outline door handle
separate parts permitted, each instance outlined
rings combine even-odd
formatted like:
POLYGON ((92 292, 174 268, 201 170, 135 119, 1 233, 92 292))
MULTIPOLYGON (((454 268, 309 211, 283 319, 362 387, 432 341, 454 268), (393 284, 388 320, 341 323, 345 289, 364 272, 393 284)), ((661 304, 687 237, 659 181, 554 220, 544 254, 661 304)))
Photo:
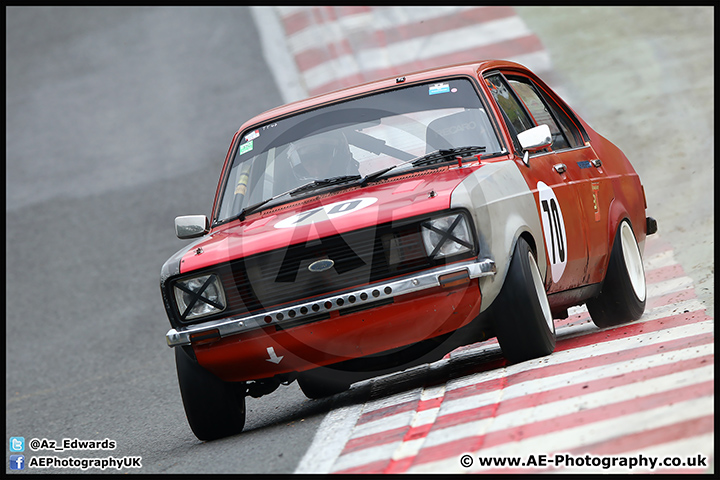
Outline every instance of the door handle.
POLYGON ((602 163, 600 159, 593 159, 595 160, 591 160, 592 165, 596 167, 596 168, 600 168, 602 165, 602 163))
POLYGON ((556 163, 553 167, 556 172, 560 174, 562 174, 566 172, 567 168, 565 164, 561 163, 557 164, 556 163))

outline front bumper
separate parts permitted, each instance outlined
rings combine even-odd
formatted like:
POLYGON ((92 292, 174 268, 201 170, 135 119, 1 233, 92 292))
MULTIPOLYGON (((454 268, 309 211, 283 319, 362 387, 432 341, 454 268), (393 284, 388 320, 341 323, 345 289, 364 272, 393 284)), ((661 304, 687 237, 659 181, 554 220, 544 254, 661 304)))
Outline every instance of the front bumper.
POLYGON ((301 323, 305 320, 310 321, 315 317, 335 311, 355 310, 381 303, 397 296, 415 293, 452 283, 458 279, 473 279, 495 274, 495 264, 490 258, 479 260, 452 264, 387 282, 380 282, 337 295, 324 297, 264 312, 259 314, 229 318, 196 324, 180 329, 170 329, 165 336, 169 347, 191 345, 194 339, 217 339, 233 335, 240 334, 266 327, 273 326, 280 328, 288 328, 301 323))

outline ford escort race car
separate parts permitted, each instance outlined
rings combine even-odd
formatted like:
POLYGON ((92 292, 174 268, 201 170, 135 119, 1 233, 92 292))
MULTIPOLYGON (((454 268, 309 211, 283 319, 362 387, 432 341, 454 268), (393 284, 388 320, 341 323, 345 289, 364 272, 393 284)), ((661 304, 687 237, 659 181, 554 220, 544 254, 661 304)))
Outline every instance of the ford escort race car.
POLYGON ((319 398, 347 390, 354 381, 437 360, 454 348, 496 337, 508 362, 520 362, 551 354, 555 346, 554 318, 568 318, 567 308, 585 303, 595 324, 602 328, 637 320, 644 312, 646 293, 642 256, 646 235, 656 232, 656 222, 646 215, 645 195, 639 177, 623 153, 584 122, 557 94, 525 67, 508 61, 485 61, 430 70, 361 85, 279 107, 251 119, 237 131, 225 160, 210 217, 194 215, 175 218, 176 234, 180 239, 196 239, 169 259, 162 268, 160 286, 171 328, 165 337, 175 352, 180 391, 189 424, 197 438, 207 441, 241 432, 245 423, 245 396, 260 397, 296 380, 308 398, 319 398))

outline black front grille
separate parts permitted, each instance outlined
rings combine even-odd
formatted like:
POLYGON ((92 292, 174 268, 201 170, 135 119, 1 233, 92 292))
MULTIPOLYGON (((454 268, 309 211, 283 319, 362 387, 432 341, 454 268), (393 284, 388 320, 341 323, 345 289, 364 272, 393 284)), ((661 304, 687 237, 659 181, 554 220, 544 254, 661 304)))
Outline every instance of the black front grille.
POLYGON ((336 235, 313 241, 291 245, 285 248, 246 257, 211 269, 219 275, 225 290, 228 306, 220 315, 194 320, 201 321, 247 313, 260 313, 281 305, 362 286, 371 283, 419 271, 472 256, 474 251, 455 258, 436 260, 429 259, 423 245, 419 227, 424 219, 398 222, 336 235), (313 263, 323 259, 331 259, 334 263, 332 267, 324 271, 311 271, 307 268, 313 263))

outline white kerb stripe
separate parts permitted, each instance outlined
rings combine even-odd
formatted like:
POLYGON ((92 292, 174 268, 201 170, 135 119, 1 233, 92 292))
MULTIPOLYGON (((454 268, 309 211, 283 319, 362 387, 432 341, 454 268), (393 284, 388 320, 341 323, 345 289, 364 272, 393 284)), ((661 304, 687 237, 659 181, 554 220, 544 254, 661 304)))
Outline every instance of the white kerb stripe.
POLYGON ((312 443, 306 453, 297 466, 295 473, 325 473, 329 472, 333 464, 342 451, 350 437, 363 409, 363 404, 354 404, 349 406, 336 409, 326 415, 316 433, 312 443))

